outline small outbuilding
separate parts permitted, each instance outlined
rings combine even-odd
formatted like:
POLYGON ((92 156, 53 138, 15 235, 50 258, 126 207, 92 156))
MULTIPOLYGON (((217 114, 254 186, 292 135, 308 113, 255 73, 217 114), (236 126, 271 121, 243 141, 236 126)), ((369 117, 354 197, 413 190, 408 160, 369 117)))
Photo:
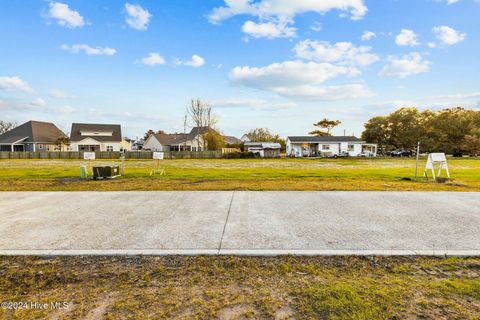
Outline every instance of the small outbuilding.
POLYGON ((280 156, 281 147, 280 143, 270 142, 245 142, 244 144, 244 148, 246 152, 251 152, 260 157, 265 158, 279 158, 280 156))

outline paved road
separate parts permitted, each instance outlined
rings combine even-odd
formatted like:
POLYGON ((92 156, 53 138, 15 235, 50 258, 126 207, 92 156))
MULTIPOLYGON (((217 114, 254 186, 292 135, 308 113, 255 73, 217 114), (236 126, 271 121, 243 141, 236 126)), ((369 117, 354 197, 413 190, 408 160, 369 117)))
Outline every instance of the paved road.
POLYGON ((411 255, 415 254, 454 255, 480 255, 480 193, 371 192, 0 192, 0 254, 249 254, 254 255, 289 254, 322 254, 326 255, 351 254, 411 255))

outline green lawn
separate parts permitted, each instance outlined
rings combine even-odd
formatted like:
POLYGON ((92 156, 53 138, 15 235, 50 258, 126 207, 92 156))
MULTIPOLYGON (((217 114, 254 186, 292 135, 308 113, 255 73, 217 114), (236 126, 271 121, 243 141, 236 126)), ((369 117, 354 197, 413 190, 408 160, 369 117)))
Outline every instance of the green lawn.
POLYGON ((65 257, 49 258, 27 257, 0 257, 0 301, 66 302, 69 306, 63 310, 0 310, 0 319, 210 319, 418 319, 480 319, 480 258, 336 257, 87 257, 65 257))
MULTIPOLYGON (((79 165, 87 163, 82 160, 0 160, 0 190, 183 190, 425 190, 480 191, 480 159, 449 159, 449 166, 453 180, 445 184, 435 183, 422 178, 410 181, 413 177, 415 166, 415 159, 401 159, 383 158, 373 159, 346 159, 213 159, 163 160, 161 163, 168 175, 150 177, 150 172, 156 162, 152 160, 130 160, 125 162, 125 176, 113 181, 79 181, 79 165)), ((93 165, 120 163, 116 160, 94 160, 93 165)), ((421 159, 419 172, 421 176, 426 159, 421 159)))

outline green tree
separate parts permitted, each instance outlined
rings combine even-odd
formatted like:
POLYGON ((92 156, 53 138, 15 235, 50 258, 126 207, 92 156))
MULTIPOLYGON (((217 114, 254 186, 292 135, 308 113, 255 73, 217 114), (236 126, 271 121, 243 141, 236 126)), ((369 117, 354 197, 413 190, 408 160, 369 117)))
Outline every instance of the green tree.
POLYGON ((70 144, 70 140, 69 138, 65 136, 66 137, 60 137, 56 140, 55 144, 58 150, 61 151, 62 151, 64 146, 67 146, 67 148, 70 144))
POLYGON ((390 149, 391 147, 390 141, 391 133, 391 129, 389 125, 388 117, 384 116, 379 116, 371 118, 365 125, 365 129, 361 135, 361 139, 369 142, 378 144, 379 148, 382 150, 390 149))
POLYGON ((220 150, 225 147, 226 143, 223 135, 212 129, 213 130, 210 130, 204 134, 203 135, 203 139, 206 149, 206 150, 213 151, 220 150))
POLYGON ((318 122, 313 125, 321 129, 319 129, 309 132, 310 135, 321 136, 331 136, 331 130, 340 124, 341 124, 341 120, 330 120, 326 118, 324 118, 318 122))
POLYGON ((471 155, 476 156, 480 155, 480 135, 465 135, 464 140, 463 149, 471 155))
POLYGON ((246 135, 249 139, 250 141, 255 142, 273 142, 280 143, 282 150, 285 150, 286 143, 284 139, 283 139, 277 134, 273 134, 266 128, 257 128, 249 131, 246 135))

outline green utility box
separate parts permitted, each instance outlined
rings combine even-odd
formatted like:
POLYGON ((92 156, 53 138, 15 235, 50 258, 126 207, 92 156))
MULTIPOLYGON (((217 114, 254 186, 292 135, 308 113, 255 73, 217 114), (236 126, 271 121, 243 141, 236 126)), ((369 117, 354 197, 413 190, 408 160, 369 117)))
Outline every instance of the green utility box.
POLYGON ((104 178, 102 179, 110 178, 114 178, 120 176, 120 167, 117 165, 113 165, 111 166, 99 166, 93 167, 93 179, 95 180, 99 178, 104 178))
POLYGON ((88 178, 88 174, 87 167, 85 165, 81 165, 80 168, 80 178, 82 179, 86 179, 88 178))

